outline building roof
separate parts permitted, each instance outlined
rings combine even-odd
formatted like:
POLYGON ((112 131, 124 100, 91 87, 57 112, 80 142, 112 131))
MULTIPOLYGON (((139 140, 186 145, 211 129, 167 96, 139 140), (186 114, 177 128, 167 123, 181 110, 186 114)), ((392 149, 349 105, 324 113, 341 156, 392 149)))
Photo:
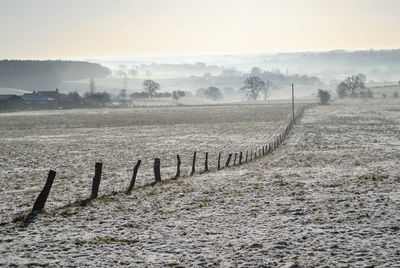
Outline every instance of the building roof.
POLYGON ((60 94, 57 88, 55 91, 40 91, 36 92, 40 95, 45 96, 55 99, 56 99, 60 98, 60 94))
POLYGON ((17 95, 11 94, 3 94, 5 95, 0 95, 0 100, 8 100, 17 95))
POLYGON ((29 94, 25 94, 21 97, 27 102, 48 102, 53 100, 55 99, 49 98, 49 97, 31 93, 27 93, 29 94))

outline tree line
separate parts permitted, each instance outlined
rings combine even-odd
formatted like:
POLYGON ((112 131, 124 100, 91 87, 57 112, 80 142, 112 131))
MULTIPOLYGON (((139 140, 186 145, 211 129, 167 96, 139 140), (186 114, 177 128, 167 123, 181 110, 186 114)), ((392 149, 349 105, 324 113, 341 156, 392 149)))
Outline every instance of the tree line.
POLYGON ((57 87, 60 82, 65 81, 86 79, 92 77, 104 77, 111 74, 111 70, 98 64, 78 61, 44 61, 22 60, 2 60, 0 63, 0 87, 18 88, 28 90, 51 90, 57 87))

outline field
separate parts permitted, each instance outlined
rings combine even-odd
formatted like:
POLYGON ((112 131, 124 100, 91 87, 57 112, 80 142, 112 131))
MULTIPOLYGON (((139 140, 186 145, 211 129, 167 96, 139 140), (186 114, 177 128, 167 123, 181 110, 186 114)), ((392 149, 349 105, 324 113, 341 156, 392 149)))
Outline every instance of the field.
MULTIPOLYGON (((21 228, 18 223, 6 223, 0 227, 0 265, 81 266, 192 267, 397 267, 400 263, 400 243, 398 237, 400 226, 400 133, 400 99, 351 100, 337 100, 327 106, 315 106, 306 110, 282 145, 270 155, 242 166, 180 179, 176 181, 138 189, 128 196, 121 193, 99 198, 86 207, 74 206, 57 209, 54 204, 62 203, 71 196, 88 195, 94 160, 104 160, 106 172, 102 193, 125 187, 131 171, 128 164, 138 157, 133 150, 137 132, 142 132, 143 143, 154 144, 146 159, 150 159, 165 152, 161 159, 173 158, 176 151, 181 150, 183 155, 191 155, 193 150, 234 151, 246 149, 272 137, 287 119, 289 108, 285 106, 245 107, 238 112, 238 107, 207 107, 185 108, 181 114, 174 108, 152 110, 152 120, 157 126, 136 123, 135 127, 128 127, 134 120, 132 114, 143 110, 131 110, 128 117, 122 116, 119 110, 75 111, 60 111, 44 112, 46 120, 42 120, 39 112, 25 114, 1 115, 2 147, 2 158, 13 162, 3 166, 10 179, 2 185, 1 202, 8 206, 4 213, 29 209, 45 179, 48 166, 54 167, 59 172, 48 207, 28 228, 21 228), (19 166, 33 156, 38 154, 25 170, 19 171, 19 166), (167 111, 177 119, 160 124, 167 111), (197 123, 189 122, 193 115, 188 109, 194 109, 197 123), (95 118, 102 118, 102 126, 95 126, 95 118), (11 146, 15 146, 21 153, 13 155, 11 146), (159 138, 147 141, 149 133, 159 138), (225 127, 217 127, 222 120, 226 120, 225 127), (160 135, 170 132, 174 134, 165 138, 160 135), (207 138, 207 134, 213 136, 205 143, 200 142, 207 138), (77 142, 76 148, 65 150, 77 142), (204 109, 200 115, 196 109, 204 109), (245 123, 251 116, 254 120, 245 123), (19 184, 22 189, 13 189, 19 184), (32 182, 32 190, 27 186, 32 182)), ((141 173, 140 182, 148 177, 141 173)))
POLYGON ((222 152, 223 163, 229 153, 254 150, 267 144, 286 126, 290 116, 291 104, 269 105, 259 105, 235 105, 192 107, 140 108, 130 109, 102 109, 35 111, 0 114, 1 179, 0 184, 1 222, 26 209, 30 209, 37 195, 43 186, 49 169, 53 169, 58 173, 48 201, 48 208, 59 207, 89 196, 95 161, 103 162, 103 174, 100 194, 108 194, 114 191, 123 191, 128 186, 134 165, 138 159, 142 160, 136 186, 154 181, 152 165, 155 157, 161 158, 162 179, 171 178, 176 173, 176 154, 182 157, 182 174, 186 176, 190 171, 193 152, 198 152, 197 171, 204 169, 204 153, 209 152, 210 168, 216 168, 218 152, 222 152))

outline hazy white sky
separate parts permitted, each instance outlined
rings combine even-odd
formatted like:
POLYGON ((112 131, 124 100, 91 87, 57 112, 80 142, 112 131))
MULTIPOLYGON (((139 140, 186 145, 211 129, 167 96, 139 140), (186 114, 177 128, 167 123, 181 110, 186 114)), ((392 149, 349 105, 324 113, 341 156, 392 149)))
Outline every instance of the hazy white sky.
POLYGON ((363 49, 400 48, 400 0, 395 0, 0 0, 0 58, 40 59, 154 55, 181 55, 262 52, 345 49, 363 49))

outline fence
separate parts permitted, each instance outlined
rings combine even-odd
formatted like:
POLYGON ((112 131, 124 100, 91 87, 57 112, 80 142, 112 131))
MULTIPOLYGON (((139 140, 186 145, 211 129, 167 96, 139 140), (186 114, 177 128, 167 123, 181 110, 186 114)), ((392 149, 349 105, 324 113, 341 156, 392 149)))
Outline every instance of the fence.
MULTIPOLYGON (((294 123, 303 115, 304 110, 315 104, 308 104, 301 107, 294 116, 288 123, 281 134, 277 135, 273 140, 261 147, 256 148, 249 151, 231 152, 227 153, 227 158, 224 163, 221 152, 218 153, 217 165, 215 169, 210 169, 209 157, 209 153, 205 151, 204 158, 204 169, 198 173, 203 173, 213 171, 219 171, 223 169, 235 166, 239 166, 270 154, 280 146, 287 136, 292 128, 294 123)), ((35 218, 44 208, 53 183, 56 176, 56 171, 50 170, 44 187, 37 198, 30 213, 26 216, 24 216, 14 219, 14 222, 21 221, 23 226, 26 226, 34 220, 35 218)), ((75 202, 75 205, 85 206, 91 201, 97 198, 100 187, 102 171, 102 163, 95 163, 95 172, 92 183, 91 195, 86 199, 75 202)), ((153 182, 144 186, 150 185, 153 186, 162 181, 161 174, 161 159, 155 157, 153 166, 154 178, 153 182)), ((126 191, 123 192, 127 195, 130 195, 134 188, 138 172, 142 161, 138 160, 133 170, 133 173, 126 191)), ((166 180, 174 181, 181 177, 181 156, 176 154, 176 174, 171 178, 166 180)), ((194 152, 192 157, 191 170, 189 176, 196 174, 196 170, 197 152, 194 152)))

